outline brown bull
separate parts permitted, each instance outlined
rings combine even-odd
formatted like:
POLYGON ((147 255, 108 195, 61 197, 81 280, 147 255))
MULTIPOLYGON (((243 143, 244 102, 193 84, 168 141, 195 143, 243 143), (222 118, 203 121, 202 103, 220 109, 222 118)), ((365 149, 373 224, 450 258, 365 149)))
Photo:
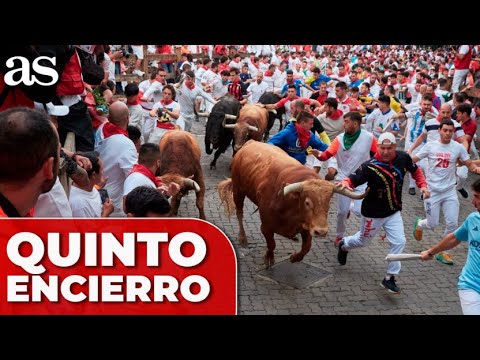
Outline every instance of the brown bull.
POLYGON ((162 138, 160 142, 160 166, 158 174, 167 185, 171 182, 175 182, 181 186, 180 192, 171 199, 171 215, 177 215, 181 199, 188 191, 192 189, 196 191, 196 205, 199 211, 199 217, 205 220, 204 205, 205 185, 203 173, 200 162, 201 151, 196 139, 191 133, 181 130, 169 130, 162 138))
POLYGON ((233 129, 234 133, 234 152, 236 152, 250 139, 258 141, 262 141, 268 124, 268 110, 252 104, 247 104, 242 107, 235 124, 225 124, 225 127, 233 129))
POLYGON ((291 239, 299 232, 302 237, 302 247, 300 252, 294 254, 289 258, 293 262, 301 261, 310 249, 313 236, 326 236, 328 229, 327 219, 330 201, 334 192, 338 192, 355 199, 362 198, 367 194, 355 194, 347 190, 340 191, 332 183, 320 179, 316 173, 288 155, 281 149, 272 145, 254 141, 248 141, 238 152, 233 159, 231 166, 232 177, 219 183, 218 190, 222 202, 225 206, 227 212, 230 216, 235 207, 239 224, 239 232, 238 239, 242 246, 248 245, 243 224, 243 204, 246 196, 258 207, 261 221, 261 230, 267 242, 267 249, 264 259, 267 266, 274 265, 275 233, 291 239))

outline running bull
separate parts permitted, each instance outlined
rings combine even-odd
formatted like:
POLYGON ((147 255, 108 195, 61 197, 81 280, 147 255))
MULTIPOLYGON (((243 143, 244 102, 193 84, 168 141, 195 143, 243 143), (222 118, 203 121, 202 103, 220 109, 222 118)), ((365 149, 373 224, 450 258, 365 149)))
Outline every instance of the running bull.
POLYGON ((219 183, 218 188, 219 195, 228 215, 232 214, 235 208, 239 226, 238 238, 241 245, 246 247, 248 244, 243 224, 243 208, 245 197, 249 198, 258 208, 261 221, 261 230, 267 242, 267 249, 264 260, 267 267, 274 265, 274 255, 275 245, 274 234, 278 234, 291 239, 299 232, 302 238, 302 246, 300 251, 291 255, 290 262, 300 262, 310 250, 313 236, 326 236, 328 229, 327 219, 330 201, 335 192, 355 199, 364 198, 366 194, 357 194, 345 189, 340 191, 333 183, 320 179, 316 173, 288 155, 278 147, 260 142, 250 140, 237 152, 232 161, 230 178, 219 183))

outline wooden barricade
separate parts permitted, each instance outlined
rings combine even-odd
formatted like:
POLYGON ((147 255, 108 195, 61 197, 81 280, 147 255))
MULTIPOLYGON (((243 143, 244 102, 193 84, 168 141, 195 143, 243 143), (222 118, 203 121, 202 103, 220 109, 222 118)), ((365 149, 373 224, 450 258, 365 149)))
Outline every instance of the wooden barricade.
POLYGON ((173 72, 167 73, 167 79, 175 78, 175 76, 177 69, 177 64, 180 56, 176 54, 149 54, 147 50, 147 45, 143 45, 144 58, 143 61, 143 70, 144 74, 142 77, 132 74, 125 74, 127 75, 117 74, 115 76, 115 80, 119 82, 123 81, 132 82, 138 83, 149 78, 149 67, 148 65, 150 61, 157 61, 159 64, 161 60, 173 60, 173 72))

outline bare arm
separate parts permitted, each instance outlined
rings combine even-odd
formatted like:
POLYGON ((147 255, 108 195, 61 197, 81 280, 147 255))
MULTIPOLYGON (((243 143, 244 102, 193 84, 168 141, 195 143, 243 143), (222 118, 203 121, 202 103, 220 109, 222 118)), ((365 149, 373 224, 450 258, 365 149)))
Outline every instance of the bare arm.
POLYGON ((457 138, 456 141, 463 145, 467 151, 468 153, 468 142, 467 135, 463 135, 463 136, 457 138))
POLYGON ((469 171, 470 171, 477 174, 480 173, 480 167, 475 164, 471 159, 467 159, 469 160, 463 161, 459 160, 458 162, 468 167, 469 171))
POLYGON ((278 108, 276 104, 266 104, 265 107, 267 109, 276 109, 278 108))
POLYGON ((421 133, 417 139, 416 139, 414 143, 407 152, 407 154, 411 155, 413 151, 425 140, 427 134, 423 133, 422 134, 421 133))
POLYGON ((421 256, 422 260, 431 260, 435 254, 437 254, 443 251, 451 249, 457 246, 460 242, 454 235, 453 233, 449 233, 437 244, 428 250, 423 251, 421 252, 421 256))

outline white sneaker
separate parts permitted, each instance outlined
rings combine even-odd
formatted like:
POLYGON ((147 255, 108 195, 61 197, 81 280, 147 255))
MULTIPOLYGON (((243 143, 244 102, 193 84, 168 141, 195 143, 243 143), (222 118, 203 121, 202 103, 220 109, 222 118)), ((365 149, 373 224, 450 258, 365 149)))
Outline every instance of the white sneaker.
POLYGON ((154 60, 152 61, 151 61, 149 65, 152 67, 156 68, 157 66, 158 68, 158 62, 154 60))
POLYGON ((143 76, 144 74, 144 72, 140 70, 137 69, 133 71, 132 74, 134 74, 138 76, 143 76))

